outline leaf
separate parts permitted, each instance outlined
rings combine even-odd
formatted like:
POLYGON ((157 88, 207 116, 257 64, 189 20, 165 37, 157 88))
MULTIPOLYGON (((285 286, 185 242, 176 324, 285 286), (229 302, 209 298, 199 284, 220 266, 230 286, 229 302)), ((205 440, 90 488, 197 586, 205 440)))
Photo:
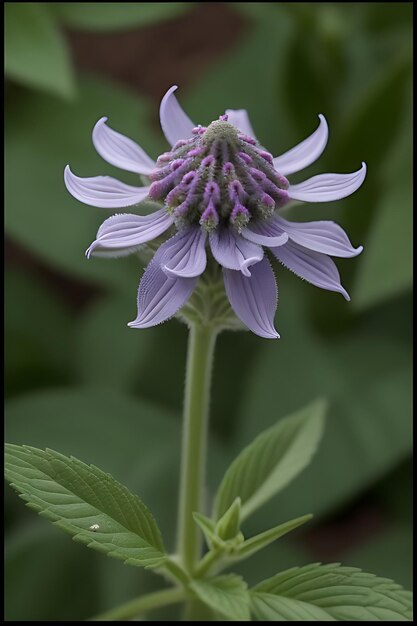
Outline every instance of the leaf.
MULTIPOLYGON (((83 313, 77 325, 74 349, 78 377, 83 383, 125 389, 135 389, 149 366, 149 360, 152 349, 152 334, 131 329, 127 326, 127 322, 135 318, 136 310, 133 294, 124 293, 107 295, 93 302, 83 313)), ((132 283, 132 293, 135 287, 132 283)))
POLYGON ((393 181, 379 200, 377 214, 372 225, 360 265, 353 298, 355 309, 361 310, 379 303, 387 298, 391 298, 412 287, 412 171, 411 121, 410 111, 406 110, 404 124, 396 145, 390 154, 383 171, 382 180, 388 178, 393 181))
MULTIPOLYGON (((5 621, 83 621, 98 611, 97 601, 99 593, 98 563, 110 561, 118 564, 114 559, 103 559, 99 554, 95 554, 72 542, 56 528, 30 514, 30 521, 13 528, 5 537, 4 573, 5 577, 5 621), (68 592, 71 588, 71 602, 68 602, 68 592), (46 591, 54 589, 52 594, 46 591)), ((139 570, 125 567, 120 563, 121 568, 130 572, 152 574, 146 570, 139 570)), ((19 508, 23 508, 19 502, 19 508)))
MULTIPOLYGON (((128 289, 132 299, 132 312, 135 313, 137 286, 143 264, 135 257, 113 260, 85 259, 85 250, 94 238, 99 226, 109 215, 109 211, 85 205, 74 199, 65 188, 63 177, 64 166, 69 163, 77 175, 84 176, 107 174, 138 185, 137 176, 124 176, 123 172, 106 164, 96 153, 91 143, 91 132, 96 121, 105 113, 115 129, 138 141, 151 156, 156 156, 158 149, 147 123, 148 108, 141 99, 109 83, 91 78, 80 81, 79 98, 73 103, 60 102, 49 96, 35 92, 26 94, 24 98, 11 101, 6 108, 6 233, 57 270, 75 277, 119 290, 128 289)), ((146 212, 146 206, 141 205, 141 212, 146 212)))
MULTIPOLYGON (((290 517, 297 517, 306 509, 316 516, 328 514, 363 493, 408 455, 412 448, 411 417, 411 304, 406 300, 372 311, 346 328, 342 326, 337 334, 326 331, 321 335, 313 328, 307 316, 309 287, 281 270, 279 275, 281 305, 278 328, 281 334, 280 346, 263 343, 251 361, 252 369, 241 387, 240 404, 241 417, 235 444, 237 450, 261 429, 272 425, 277 418, 290 412, 296 404, 307 403, 319 393, 328 399, 330 409, 319 454, 313 459, 308 471, 280 496, 280 508, 290 517)), ((257 516, 257 525, 250 528, 253 533, 271 525, 275 521, 276 507, 270 503, 257 516)), ((316 290, 318 299, 327 296, 316 290)), ((338 297, 329 293, 329 298, 338 297)))
POLYGON ((352 567, 343 567, 338 564, 313 564, 302 567, 298 567, 287 570, 270 579, 264 581, 255 587, 251 592, 254 613, 257 619, 296 621, 308 619, 308 613, 312 617, 308 620, 367 621, 404 621, 411 620, 412 612, 411 593, 403 590, 401 586, 388 579, 380 578, 352 567))
POLYGON ((320 608, 310 604, 280 596, 276 596, 268 593, 253 593, 251 596, 251 609, 256 621, 333 621, 333 618, 320 608))
POLYGON ((50 10, 67 25, 73 28, 89 31, 114 31, 124 29, 128 30, 170 19, 191 9, 194 3, 189 2, 155 3, 146 2, 134 3, 102 3, 99 8, 96 3, 85 2, 81 3, 67 2, 69 3, 54 3, 50 5, 50 10))
POLYGON ((6 444, 5 466, 7 479, 29 506, 68 533, 77 541, 106 554, 123 560, 127 564, 155 567, 164 562, 165 555, 160 532, 153 517, 140 499, 109 475, 94 466, 89 466, 73 457, 68 458, 61 454, 50 450, 43 451, 33 447, 6 444))
POLYGON ((28 276, 28 273, 17 269, 7 269, 5 276, 5 379, 7 395, 20 393, 34 387, 68 380, 72 365, 70 355, 73 342, 73 324, 71 313, 66 309, 59 296, 49 289, 47 284, 35 275, 28 276))
POLYGON ((212 579, 202 580, 195 580, 190 584, 190 588, 197 594, 198 598, 219 614, 230 620, 237 621, 250 621, 249 608, 249 595, 247 591, 247 585, 241 577, 233 574, 221 576, 212 579))
MULTIPOLYGON (((133 398, 111 388, 67 387, 27 393, 6 402, 6 439, 42 448, 49 446, 66 454, 89 459, 94 465, 105 467, 134 493, 139 493, 158 521, 167 548, 174 548, 175 532, 172 516, 176 506, 179 468, 180 432, 180 419, 172 409, 165 408, 141 398, 133 398)), ((23 557, 17 560, 8 579, 5 601, 6 606, 15 619, 25 620, 32 607, 33 616, 41 620, 60 620, 59 600, 68 596, 68 589, 80 590, 72 610, 67 606, 68 619, 83 620, 132 599, 138 592, 145 593, 157 590, 160 580, 150 570, 125 566, 122 561, 104 557, 95 551, 70 541, 65 534, 36 516, 19 501, 12 490, 7 488, 5 492, 5 511, 9 516, 13 512, 10 528, 6 535, 6 546, 13 544, 11 532, 25 524, 39 524, 44 530, 41 546, 33 546, 34 555, 51 550, 60 556, 60 575, 56 570, 56 565, 48 558, 37 561, 39 585, 30 582, 29 567, 23 557), (53 580, 55 602, 47 598, 53 580), (40 595, 35 608, 33 601, 35 591, 40 595)), ((216 445, 211 446, 214 465, 220 463, 216 445)), ((32 551, 27 548, 26 559, 31 558, 32 551)))
POLYGON ((281 93, 280 79, 294 25, 292 21, 278 3, 275 17, 269 13, 259 12, 257 6, 258 18, 231 52, 222 56, 218 64, 208 72, 201 74, 200 80, 195 82, 188 96, 184 97, 184 106, 193 121, 206 124, 217 118, 226 108, 247 110, 256 135, 269 151, 275 151, 277 155, 291 147, 290 143, 292 138, 290 118, 288 112, 283 106, 283 99, 276 94, 281 93))
POLYGON ((215 504, 216 517, 220 518, 238 496, 242 501, 242 519, 248 516, 288 484, 294 477, 300 473, 309 462, 316 449, 322 434, 325 405, 323 401, 318 401, 294 414, 281 420, 277 424, 260 435, 240 453, 227 471, 217 493, 215 504))
POLYGON ((74 80, 66 43, 53 19, 43 5, 39 3, 17 3, 7 2, 5 6, 5 71, 7 76, 25 85, 47 91, 68 98, 74 94, 74 80))
POLYGON ((286 522, 246 540, 238 547, 236 552, 233 556, 233 559, 240 559, 249 557, 272 543, 281 537, 294 530, 311 519, 313 516, 308 514, 290 521, 286 522))

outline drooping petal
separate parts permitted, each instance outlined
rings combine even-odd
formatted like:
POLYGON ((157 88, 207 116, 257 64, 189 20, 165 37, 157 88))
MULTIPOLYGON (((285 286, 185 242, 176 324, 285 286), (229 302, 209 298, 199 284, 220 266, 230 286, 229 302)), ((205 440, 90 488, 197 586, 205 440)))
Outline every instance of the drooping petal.
POLYGON ((278 217, 274 215, 267 219, 253 222, 251 221, 248 226, 242 230, 242 236, 252 242, 261 245, 269 247, 274 247, 284 245, 288 240, 288 235, 282 227, 277 218, 278 217))
POLYGON ((366 165, 363 161, 361 169, 356 172, 349 174, 324 174, 315 176, 299 184, 291 185, 288 190, 288 196, 292 199, 310 202, 324 202, 342 199, 354 193, 362 184, 366 175, 366 165))
POLYGON ((261 261, 264 255, 262 247, 256 244, 250 242, 238 234, 231 228, 218 228, 210 233, 210 244, 213 255, 217 262, 225 268, 240 271, 246 276, 252 275, 248 268, 252 265, 261 261))
POLYGON ((164 251, 161 252, 161 246, 147 267, 145 271, 139 286, 137 302, 138 312, 136 319, 127 325, 134 328, 145 328, 157 325, 165 321, 174 315, 185 303, 191 295, 199 278, 170 278, 161 268, 161 261, 164 251))
POLYGON ((167 213, 165 209, 162 209, 149 215, 142 216, 131 214, 114 215, 103 222, 98 231, 96 240, 89 247, 86 252, 88 259, 92 253, 94 256, 117 257, 125 256, 135 251, 143 244, 154 239, 163 233, 172 225, 174 220, 172 216, 167 213))
POLYGON ((181 277, 187 278, 199 276, 205 269, 207 262, 207 258, 205 248, 206 232, 199 227, 191 227, 179 232, 161 246, 164 252, 161 258, 161 268, 166 274, 172 278, 181 277))
POLYGON ((327 290, 339 292, 349 301, 350 297, 340 283, 340 276, 336 266, 331 258, 324 254, 307 249, 293 242, 289 241, 286 245, 271 249, 276 258, 286 267, 300 277, 314 285, 327 290))
POLYGON ((250 277, 244 276, 242 272, 228 269, 223 269, 225 287, 228 298, 234 311, 241 321, 254 333, 265 338, 280 338, 274 327, 274 318, 277 305, 277 288, 273 271, 268 260, 264 259, 252 267, 252 273, 250 277))
POLYGON ((65 184, 69 192, 78 200, 86 204, 97 207, 106 208, 118 208, 130 206, 137 204, 146 198, 148 194, 149 187, 137 187, 128 185, 108 176, 102 176, 83 178, 77 176, 71 172, 69 166, 66 166, 64 174, 64 178, 65 184))
POLYGON ((228 117, 228 122, 230 123, 245 134, 251 137, 256 139, 254 131, 250 122, 248 114, 245 109, 235 110, 227 109, 225 113, 228 117))
POLYGON ((288 175, 303 169, 317 160, 322 153, 327 143, 328 137, 328 126, 325 117, 321 114, 319 114, 320 123, 317 129, 306 139, 282 155, 275 157, 273 161, 275 169, 281 174, 288 175))
POLYGON ((179 104, 173 92, 179 87, 173 85, 167 92, 162 99, 160 107, 160 121, 162 129, 167 140, 173 146, 178 140, 189 138, 195 125, 188 117, 179 104))
POLYGON ((115 166, 125 170, 140 174, 149 174, 156 166, 155 162, 151 159, 141 147, 129 138, 112 129, 106 125, 107 117, 102 117, 96 124, 93 130, 92 138, 94 146, 96 150, 104 160, 115 166))
POLYGON ((277 215, 276 220, 288 234, 291 240, 311 250, 338 257, 352 257, 356 256, 362 252, 363 247, 354 248, 351 243, 345 231, 337 224, 331 221, 320 221, 299 223, 288 221, 277 215))

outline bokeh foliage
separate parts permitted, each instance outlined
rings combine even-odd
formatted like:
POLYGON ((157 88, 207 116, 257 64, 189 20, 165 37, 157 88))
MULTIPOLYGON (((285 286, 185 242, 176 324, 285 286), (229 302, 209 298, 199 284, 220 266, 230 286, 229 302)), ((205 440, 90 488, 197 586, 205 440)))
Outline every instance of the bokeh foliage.
MULTIPOLYGON (((193 76, 188 87, 179 91, 181 102, 194 120, 205 124, 228 108, 247 108, 260 141, 277 155, 307 136, 315 128, 318 113, 325 113, 330 126, 330 142, 322 158, 305 175, 328 171, 353 172, 365 159, 369 172, 363 188, 347 200, 326 205, 295 206, 290 219, 333 219, 349 230, 353 243, 365 245, 361 257, 337 263, 353 302, 346 304, 339 295, 317 290, 275 265, 280 294, 276 325, 283 339, 271 343, 244 332, 224 334, 219 341, 213 391, 209 481, 212 492, 235 454, 267 426, 321 396, 330 402, 324 439, 312 465, 285 492, 255 514, 247 524, 248 535, 309 511, 315 514, 313 523, 238 568, 252 584, 287 567, 325 559, 316 540, 358 511, 360 522, 352 522, 350 537, 339 539, 330 557, 410 586, 411 468, 411 3, 235 3, 216 5, 220 28, 223 11, 233 11, 242 25, 232 48, 193 76), (379 521, 375 526, 361 513, 365 500, 379 521)), ((104 3, 98 12, 92 3, 6 3, 6 232, 16 252, 6 267, 6 439, 15 443, 49 447, 98 465, 137 492, 154 512, 170 549, 174 535, 186 330, 176 321, 145 331, 133 331, 125 326, 135 315, 135 292, 143 267, 135 258, 85 261, 83 253, 108 211, 80 205, 66 193, 61 173, 69 161, 78 175, 112 174, 134 184, 136 177, 110 168, 94 152, 89 134, 95 121, 106 114, 117 129, 135 139, 154 157, 166 147, 161 133, 155 131, 157 102, 140 90, 129 89, 105 77, 74 70, 67 28, 87 32, 130 31, 163 21, 172 29, 173 50, 182 19, 194 17, 205 38, 199 3, 104 3)), ((9 489, 6 493, 6 617, 10 620, 83 619, 161 584, 150 572, 131 569, 77 545, 28 511, 9 489)), ((159 92, 179 81, 173 74, 159 92)), ((153 72, 152 59, 147 59, 144 71, 153 72)))

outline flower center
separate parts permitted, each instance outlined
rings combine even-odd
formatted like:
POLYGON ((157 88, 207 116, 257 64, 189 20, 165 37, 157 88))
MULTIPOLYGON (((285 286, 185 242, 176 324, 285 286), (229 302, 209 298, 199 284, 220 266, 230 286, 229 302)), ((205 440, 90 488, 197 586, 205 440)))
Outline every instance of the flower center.
POLYGON ((230 224, 239 232, 252 220, 266 219, 272 215, 275 209, 284 205, 288 198, 288 181, 274 169, 272 156, 262 148, 256 140, 244 134, 227 121, 227 115, 223 115, 206 128, 199 126, 193 129, 193 135, 190 139, 178 141, 169 152, 163 154, 158 158, 156 169, 149 175, 153 182, 148 195, 155 200, 163 200, 167 210, 174 215, 177 227, 185 223, 199 224, 208 231, 215 229, 221 223, 230 224))

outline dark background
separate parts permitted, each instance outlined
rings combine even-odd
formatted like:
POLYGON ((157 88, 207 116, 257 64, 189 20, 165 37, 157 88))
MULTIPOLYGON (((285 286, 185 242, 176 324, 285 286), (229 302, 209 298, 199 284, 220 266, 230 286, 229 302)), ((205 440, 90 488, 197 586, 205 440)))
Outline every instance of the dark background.
MULTIPOLYGON (((298 143, 317 127, 317 113, 324 113, 331 129, 328 147, 318 162, 291 180, 296 182, 320 172, 352 172, 366 160, 369 173, 361 190, 341 202, 294 207, 290 220, 333 219, 347 229, 354 245, 364 244, 364 252, 357 259, 336 262, 352 302, 303 282, 276 264, 280 298, 275 324, 283 339, 273 343, 248 333, 223 333, 218 343, 212 405, 209 478, 211 494, 236 453, 264 428, 320 396, 330 400, 325 435, 312 465, 281 494, 255 514, 243 530, 249 535, 304 513, 314 512, 314 520, 240 567, 251 584, 290 566, 316 561, 342 561, 410 586, 411 568, 411 58, 412 3, 6 3, 6 363, 6 440, 55 449, 101 466, 138 493, 155 514, 170 549, 174 539, 186 330, 177 320, 142 332, 125 327, 136 315, 136 291, 143 266, 134 256, 119 260, 85 259, 84 252, 109 211, 81 205, 65 191, 62 169, 68 162, 79 176, 110 174, 135 185, 135 177, 105 164, 95 152, 91 142, 91 127, 105 114, 111 126, 138 141, 154 158, 167 147, 158 123, 159 99, 172 84, 179 84, 178 98, 192 119, 205 125, 229 108, 247 108, 259 140, 276 156, 298 143)), ((160 580, 150 572, 127 566, 82 547, 30 511, 8 487, 6 491, 6 620, 80 620, 158 586, 160 580)))

